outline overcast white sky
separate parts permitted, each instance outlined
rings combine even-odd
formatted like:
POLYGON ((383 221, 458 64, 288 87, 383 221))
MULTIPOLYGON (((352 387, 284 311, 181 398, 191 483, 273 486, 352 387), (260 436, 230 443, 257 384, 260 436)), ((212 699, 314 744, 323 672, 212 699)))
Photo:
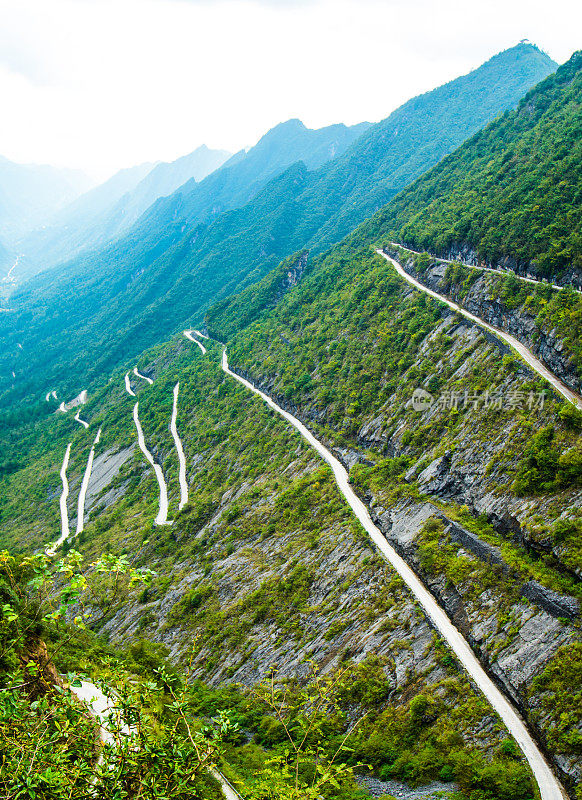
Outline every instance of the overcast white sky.
POLYGON ((0 94, 3 115, 0 130, 0 153, 14 160, 84 168, 97 178, 105 178, 116 169, 149 160, 171 160, 203 144, 233 151, 255 143, 268 128, 291 117, 300 117, 309 127, 382 119, 405 100, 472 69, 497 52, 527 37, 561 63, 582 45, 582 2, 578 0, 397 0, 0 0, 0 94))

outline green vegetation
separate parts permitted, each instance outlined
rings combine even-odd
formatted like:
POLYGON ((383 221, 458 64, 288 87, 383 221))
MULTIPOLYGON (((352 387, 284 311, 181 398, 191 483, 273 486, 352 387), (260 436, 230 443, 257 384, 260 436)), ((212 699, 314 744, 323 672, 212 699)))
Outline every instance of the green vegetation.
POLYGON ((582 92, 582 53, 577 52, 551 76, 525 96, 516 110, 507 112, 473 137, 412 185, 363 227, 361 234, 369 238, 379 235, 442 255, 465 246, 473 249, 483 261, 495 264, 501 262, 513 267, 532 269, 540 277, 564 277, 569 283, 570 271, 582 267, 581 235, 582 131, 579 109, 582 92))
POLYGON ((542 673, 534 681, 530 690, 530 699, 536 715, 539 708, 551 708, 557 720, 556 724, 550 729, 548 742, 549 746, 563 752, 580 756, 582 752, 582 736, 580 729, 582 718, 582 643, 577 643, 560 649, 542 673))
MULTIPOLYGON (((320 141, 298 130, 298 121, 273 132, 252 156, 217 172, 188 191, 181 191, 155 206, 125 237, 95 253, 83 255, 66 265, 42 274, 13 298, 15 313, 0 315, 0 410, 0 427, 32 421, 48 414, 47 404, 42 405, 46 391, 56 386, 60 396, 74 396, 83 388, 93 389, 120 365, 185 326, 200 322, 208 307, 259 280, 283 259, 303 248, 322 251, 330 243, 338 240, 486 123, 518 102, 525 92, 555 68, 554 62, 533 46, 522 44, 499 54, 478 69, 408 103, 361 135, 345 153, 324 166, 320 141), (10 379, 13 368, 19 378, 15 386, 10 379)), ((330 131, 322 147, 329 158, 330 131)))
POLYGON ((513 488, 516 494, 521 495, 540 492, 547 492, 567 486, 579 486, 582 481, 582 451, 577 447, 568 449, 561 454, 555 443, 555 432, 553 426, 547 426, 534 436, 526 447, 523 459, 519 466, 513 488))
MULTIPOLYGON (((216 780, 208 773, 216 767, 224 741, 239 741, 240 729, 225 711, 218 708, 207 726, 191 712, 200 710, 200 683, 190 690, 185 679, 165 668, 158 649, 144 643, 133 644, 125 654, 103 646, 85 628, 88 612, 75 618, 76 628, 66 623, 66 610, 85 600, 85 592, 91 589, 81 571, 80 554, 73 552, 54 566, 44 555, 16 561, 5 552, 0 557, 0 591, 4 601, 0 623, 0 644, 3 662, 0 674, 0 741, 2 749, 0 784, 6 800, 27 797, 49 800, 86 797, 95 794, 101 797, 193 798, 197 800, 218 800, 223 796, 216 780), (92 671, 99 675, 98 683, 110 697, 116 697, 116 712, 107 723, 112 742, 96 741, 96 722, 72 696, 55 668, 74 656, 82 645, 89 644, 93 656, 92 671), (66 578, 56 603, 53 592, 56 575, 66 578), (54 644, 49 655, 40 637, 49 633, 54 644)), ((258 800, 267 796, 273 800, 306 797, 352 798, 355 787, 351 767, 326 756, 321 744, 326 738, 323 730, 334 706, 333 684, 315 679, 296 695, 294 705, 271 684, 258 692, 254 707, 260 702, 268 706, 286 732, 294 753, 295 762, 282 753, 263 760, 248 797, 258 800)), ((105 557, 92 566, 95 574, 108 576, 111 596, 146 578, 143 572, 128 569, 124 558, 105 557)), ((229 699, 242 705, 243 695, 231 693, 229 699)), ((77 676, 68 673, 73 686, 79 685, 77 676)))
MULTIPOLYGON (((570 286, 560 289, 555 289, 547 283, 532 284, 518 278, 513 274, 496 274, 456 263, 447 265, 443 277, 439 277, 442 262, 426 253, 416 255, 399 246, 386 246, 389 252, 409 267, 412 265, 423 281, 433 289, 463 305, 479 303, 484 317, 492 309, 522 320, 522 340, 530 335, 529 346, 535 350, 544 335, 550 346, 557 346, 567 375, 566 382, 575 385, 582 375, 582 296, 570 286)), ((581 430, 580 411, 568 403, 561 415, 571 428, 581 430)))
MULTIPOLYGON (((305 244, 316 250, 350 228, 380 197, 397 191, 501 106, 526 78, 521 71, 475 110, 466 98, 512 64, 548 71, 547 59, 528 45, 501 55, 477 72, 412 102, 362 137, 341 159, 314 174, 297 164, 265 185, 246 206, 221 214, 211 225, 183 229, 179 219, 133 237, 39 282, 34 300, 22 298, 5 354, 6 367, 21 336, 30 372, 1 402, 12 405, 2 437, 2 542, 27 553, 56 537, 60 462, 68 440, 73 444, 69 475, 72 506, 95 429, 104 425, 100 454, 126 447, 127 459, 96 501, 83 533, 63 561, 54 585, 32 609, 30 631, 47 642, 58 669, 98 671, 137 721, 141 737, 135 753, 122 737, 110 755, 126 794, 169 781, 180 798, 189 775, 201 797, 213 796, 204 770, 219 759, 249 800, 287 800, 291 797, 361 798, 352 769, 418 784, 434 779, 453 781, 468 800, 530 800, 531 775, 503 727, 471 685, 392 569, 380 558, 343 503, 329 469, 278 416, 219 370, 220 348, 209 342, 207 357, 181 336, 142 354, 139 367, 155 376, 154 386, 136 385, 144 434, 168 480, 171 526, 152 527, 158 499, 155 477, 138 450, 123 376, 146 346, 165 337, 169 327, 197 321, 213 300, 207 321, 216 337, 228 341, 229 361, 293 407, 350 464, 353 485, 378 513, 405 512, 429 500, 501 552, 508 572, 459 548, 434 518, 419 531, 407 556, 418 561, 434 589, 454 599, 463 627, 481 629, 480 646, 493 665, 515 645, 524 626, 539 613, 519 592, 530 577, 556 592, 580 593, 572 574, 580 565, 580 514, 563 512, 574 499, 580 483, 579 416, 552 396, 542 409, 482 404, 482 397, 548 389, 491 339, 437 302, 412 290, 370 246, 415 221, 409 216, 395 229, 387 209, 334 249, 306 264, 305 244), (44 404, 40 374, 61 392, 81 379, 91 387, 88 432, 44 404), (533 544, 529 553, 460 504, 471 494, 511 509, 533 544), (169 428, 173 384, 180 379, 178 427, 186 450, 190 502, 178 512, 178 465, 169 428), (409 401, 418 386, 434 394, 434 405, 420 414, 409 401), (514 493, 537 495, 528 509, 514 493), (64 607, 42 608, 58 595, 64 607), (130 646, 120 655, 113 647, 120 640, 130 646), (432 477, 418 478, 431 465, 432 477)), ((8 701, 0 726, 17 707, 19 739, 31 732, 24 768, 30 775, 36 740, 49 778, 63 795, 85 790, 96 767, 90 729, 61 691, 42 691, 40 706, 17 687, 23 663, 20 607, 37 586, 24 571, 20 584, 4 573, 2 631, 11 638, 4 665, 8 701), (60 728, 80 726, 83 747, 55 749, 55 774, 51 773, 52 695, 60 728), (80 770, 65 769, 71 757, 80 770)), ((578 622, 548 620, 562 649, 539 662, 514 690, 532 701, 530 719, 558 754, 575 752, 577 716, 567 708, 576 699, 560 676, 577 677, 580 659, 578 622)), ((566 130, 578 81, 575 58, 570 65, 431 173, 474 161, 476 146, 491 163, 491 130, 520 149, 532 129, 551 139, 543 97, 566 130)), ((572 353, 578 345, 577 297, 567 292, 559 301, 548 286, 528 294, 511 275, 493 287, 508 309, 526 307, 562 332, 571 316, 572 353)), ((553 265, 565 265, 571 243, 547 230, 534 243, 553 265)), ((445 278, 460 296, 469 295, 480 274, 452 265, 445 278)), ((424 185, 423 178, 389 207, 397 210, 424 185)), ((565 189, 554 218, 576 205, 565 189)), ((45 555, 20 563, 50 569, 45 555)), ((420 272, 431 268, 429 255, 415 259, 420 272)), ((106 787, 113 777, 107 766, 98 777, 106 787)))

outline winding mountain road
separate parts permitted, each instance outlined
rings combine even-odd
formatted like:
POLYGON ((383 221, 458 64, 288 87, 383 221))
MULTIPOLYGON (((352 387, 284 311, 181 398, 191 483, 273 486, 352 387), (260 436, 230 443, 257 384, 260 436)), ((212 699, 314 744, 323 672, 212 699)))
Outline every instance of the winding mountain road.
POLYGON ((134 397, 136 396, 133 390, 132 391, 129 375, 127 372, 124 378, 125 386, 126 390, 130 396, 134 397))
POLYGON ((179 511, 188 503, 188 486, 186 478, 186 461, 182 443, 177 430, 177 406, 179 390, 179 381, 173 389, 173 406, 170 427, 178 456, 179 462, 179 478, 180 492, 179 511))
POLYGON ((89 427, 89 423, 88 423, 80 418, 80 411, 74 416, 74 420, 81 424, 86 429, 90 428, 89 427))
POLYGON ((375 252, 386 259, 394 267, 398 274, 416 289, 444 303, 452 309, 471 321, 490 332, 511 346, 532 369, 549 383, 564 397, 578 408, 582 410, 582 397, 573 391, 556 376, 524 345, 515 337, 489 324, 439 293, 435 292, 407 273, 399 262, 379 249, 375 252))
MULTIPOLYGON (((194 343, 198 345, 201 350, 203 354, 206 354, 206 349, 202 343, 192 336, 192 330, 184 330, 183 332, 184 336, 194 343)), ((198 335, 204 338, 209 338, 205 336, 197 331, 193 331, 198 335)))
POLYGON ((371 519, 366 507, 351 487, 347 471, 337 458, 294 416, 280 407, 266 394, 230 369, 225 348, 222 358, 222 370, 261 398, 264 402, 297 429, 302 436, 330 466, 339 489, 355 515, 382 554, 404 581, 440 634, 445 639, 460 662, 503 721, 523 752, 531 768, 539 787, 541 800, 567 800, 567 796, 529 732, 520 715, 487 674, 481 665, 470 646, 429 591, 405 561, 391 546, 371 519))
POLYGON ((153 457, 146 445, 144 436, 139 419, 138 412, 139 403, 136 403, 133 410, 133 417, 138 437, 138 443, 140 448, 146 459, 153 468, 158 482, 160 495, 159 502, 159 510, 154 522, 157 526, 172 524, 168 520, 168 495, 166 483, 161 466, 155 462, 153 457))
POLYGON ((134 367, 133 372, 133 374, 137 377, 142 379, 149 383, 151 385, 153 384, 153 380, 150 378, 140 373, 137 369, 137 367, 134 367))
POLYGON ((51 545, 46 550, 47 555, 53 556, 57 549, 64 540, 68 537, 70 533, 67 504, 69 492, 69 485, 67 477, 67 471, 69 462, 72 443, 68 443, 63 460, 60 472, 62 486, 62 490, 59 503, 60 507, 61 527, 61 534, 57 540, 51 545))
MULTIPOLYGON (((117 706, 113 700, 109 697, 100 689, 91 682, 83 680, 80 686, 70 686, 70 690, 77 696, 80 701, 87 705, 91 713, 99 723, 100 727, 100 737, 102 742, 106 744, 115 745, 116 741, 110 727, 111 719, 116 713, 117 706)), ((130 735, 131 731, 130 727, 124 723, 120 730, 121 735, 130 735)))
MULTIPOLYGON (((476 269, 482 271, 493 273, 503 276, 513 275, 520 280, 536 285, 544 286, 548 285, 555 289, 560 290, 564 289, 564 286, 520 275, 510 269, 499 269, 477 265, 466 264, 465 262, 452 260, 443 258, 429 254, 434 258, 441 262, 449 264, 461 264, 469 269, 476 269)), ((418 251, 395 242, 390 242, 390 245, 421 256, 422 251, 418 251)), ((578 293, 582 294, 581 290, 572 287, 578 293)))
POLYGON ((99 443, 101 434, 101 429, 100 427, 96 436, 90 451, 80 490, 78 498, 77 509, 77 514, 76 535, 78 535, 84 530, 84 519, 85 501, 92 470, 95 451, 95 446, 99 443))

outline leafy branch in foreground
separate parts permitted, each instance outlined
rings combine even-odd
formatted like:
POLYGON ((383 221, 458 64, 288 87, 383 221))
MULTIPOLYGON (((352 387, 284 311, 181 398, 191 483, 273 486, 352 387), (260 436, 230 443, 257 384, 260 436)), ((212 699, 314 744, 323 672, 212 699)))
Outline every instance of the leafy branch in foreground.
POLYGON ((280 752, 268 760, 251 790, 251 800, 318 800, 322 797, 333 796, 347 784, 352 784, 354 779, 353 768, 342 763, 349 751, 346 741, 363 717, 351 726, 336 745, 330 746, 330 733, 345 727, 345 715, 340 706, 340 698, 345 689, 345 670, 340 670, 329 676, 322 676, 313 662, 304 685, 299 686, 295 681, 282 680, 274 670, 269 678, 252 691, 255 697, 274 718, 281 731, 284 744, 280 752))

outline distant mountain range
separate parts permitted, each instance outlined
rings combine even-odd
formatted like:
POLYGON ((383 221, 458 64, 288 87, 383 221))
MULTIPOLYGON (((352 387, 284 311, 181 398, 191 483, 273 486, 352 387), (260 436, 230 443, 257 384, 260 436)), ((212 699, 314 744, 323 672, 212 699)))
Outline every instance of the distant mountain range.
POLYGON ((148 163, 120 171, 106 182, 83 195, 56 215, 45 229, 33 232, 19 243, 19 250, 24 254, 20 266, 20 275, 31 275, 84 250, 105 244, 118 236, 138 219, 144 211, 160 197, 171 194, 184 183, 200 181, 224 163, 231 154, 222 150, 212 150, 203 145, 191 153, 172 162, 148 163))
POLYGON ((205 161, 204 151, 170 165, 143 165, 119 174, 69 207, 69 224, 45 230, 45 253, 77 247, 77 256, 30 279, 0 312, 0 525, 3 659, 9 761, 20 766, 4 785, 55 787, 60 796, 108 796, 108 786, 123 784, 166 796, 217 798, 221 789, 201 779, 222 740, 212 739, 197 770, 188 720, 218 719, 229 740, 218 763, 242 797, 361 799, 383 791, 410 796, 418 785, 467 800, 581 797, 582 645, 582 295, 563 283, 582 276, 582 52, 559 68, 537 48, 523 42, 455 81, 410 101, 379 124, 309 130, 296 119, 273 128, 248 152, 237 153, 209 174, 172 186, 205 161), (53 681, 44 654, 63 675, 80 672, 109 679, 112 659, 126 723, 140 725, 127 766, 121 751, 106 747, 98 774, 95 730, 61 691, 43 693, 53 681), (66 612, 52 628, 55 593, 61 588, 61 608, 91 609, 70 626, 66 612), (67 736, 81 754, 73 771, 67 736), (292 770, 286 740, 297 758, 292 770))
MULTIPOLYGON (((43 375, 63 383, 72 378, 93 381, 131 354, 139 352, 188 322, 200 321, 209 305, 256 281, 283 258, 306 244, 313 250, 322 249, 351 228, 492 119, 518 103, 523 94, 555 68, 554 62, 531 45, 522 44, 498 55, 473 72, 405 104, 384 121, 372 126, 335 126, 311 132, 295 119, 271 129, 249 153, 239 153, 200 183, 188 182, 169 197, 156 201, 124 236, 97 252, 88 252, 63 266, 44 273, 14 295, 6 351, 0 351, 0 374, 7 373, 14 346, 11 340, 21 343, 30 353, 24 372, 32 379, 42 363, 43 375)), ((27 392, 24 376, 18 392, 27 392)), ((11 389, 3 400, 10 403, 11 389)))
POLYGON ((519 272, 537 273, 539 277, 582 283, 582 114, 582 54, 580 50, 554 74, 525 96, 515 111, 507 113, 470 139, 450 156, 404 191, 375 218, 371 220, 364 235, 380 234, 441 255, 468 257, 473 260, 512 268, 519 272))
POLYGON ((11 245, 28 232, 38 226, 44 224, 53 213, 90 188, 92 182, 83 172, 69 169, 61 169, 45 165, 19 164, 0 156, 0 237, 7 243, 11 245))

